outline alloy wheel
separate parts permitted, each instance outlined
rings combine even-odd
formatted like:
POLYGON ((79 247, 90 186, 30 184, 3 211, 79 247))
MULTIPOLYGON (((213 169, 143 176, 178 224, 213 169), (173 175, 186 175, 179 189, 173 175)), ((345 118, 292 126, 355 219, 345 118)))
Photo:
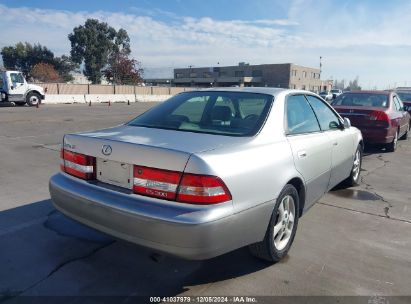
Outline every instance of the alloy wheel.
POLYGON ((281 201, 278 207, 276 224, 274 226, 274 231, 273 236, 274 240, 274 244, 277 250, 281 250, 286 247, 292 235, 294 225, 295 217, 295 203, 293 197, 290 195, 286 195, 281 201))

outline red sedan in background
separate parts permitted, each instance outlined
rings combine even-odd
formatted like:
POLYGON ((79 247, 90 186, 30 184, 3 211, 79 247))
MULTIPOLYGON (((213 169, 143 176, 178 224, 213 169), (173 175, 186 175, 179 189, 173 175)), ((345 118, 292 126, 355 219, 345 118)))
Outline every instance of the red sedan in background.
POLYGON ((411 114, 411 89, 409 90, 398 90, 397 88, 396 92, 405 106, 407 111, 411 114))
POLYGON ((387 150, 391 152, 395 151, 397 147, 397 143, 398 139, 407 139, 410 126, 410 122, 411 116, 407 111, 397 93, 386 91, 354 91, 344 93, 336 98, 331 104, 339 113, 342 116, 350 119, 352 125, 361 130, 365 143, 372 144, 384 144, 387 150))

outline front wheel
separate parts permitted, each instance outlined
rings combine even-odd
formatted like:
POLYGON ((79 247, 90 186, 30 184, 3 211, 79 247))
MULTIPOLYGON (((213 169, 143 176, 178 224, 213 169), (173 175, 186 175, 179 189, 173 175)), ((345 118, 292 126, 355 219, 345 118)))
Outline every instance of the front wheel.
POLYGON ((297 228, 299 216, 299 196, 295 187, 289 184, 287 184, 281 192, 277 200, 263 241, 253 244, 249 246, 251 253, 258 258, 272 262, 278 262, 288 253, 295 236, 297 228))
POLYGON ((26 103, 30 106, 37 106, 39 103, 40 105, 41 97, 38 93, 34 92, 31 92, 27 94, 26 99, 26 103))

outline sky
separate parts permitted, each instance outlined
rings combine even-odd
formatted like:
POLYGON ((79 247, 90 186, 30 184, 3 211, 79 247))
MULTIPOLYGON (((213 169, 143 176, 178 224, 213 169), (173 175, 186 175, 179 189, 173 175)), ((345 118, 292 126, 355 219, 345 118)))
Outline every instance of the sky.
POLYGON ((237 65, 240 61, 252 64, 277 63, 293 63, 317 68, 322 56, 322 79, 352 80, 358 76, 360 85, 367 89, 377 88, 382 89, 400 86, 411 86, 411 1, 405 0, 255 0, 107 0, 93 1, 64 0, 56 1, 0 0, 0 12, 2 28, 0 32, 0 47, 23 41, 45 45, 57 55, 70 54, 70 44, 67 37, 74 27, 83 24, 87 18, 95 18, 105 22, 117 29, 124 28, 129 34, 131 41, 132 56, 143 64, 146 78, 171 77, 173 68, 189 67, 237 65))

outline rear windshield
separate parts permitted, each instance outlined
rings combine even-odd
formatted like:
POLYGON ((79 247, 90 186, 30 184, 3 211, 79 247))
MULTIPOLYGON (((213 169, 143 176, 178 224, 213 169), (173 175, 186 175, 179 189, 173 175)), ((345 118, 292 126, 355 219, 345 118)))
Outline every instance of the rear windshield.
POLYGON ((264 122, 273 100, 273 96, 264 94, 237 92, 219 92, 215 91, 211 92, 203 91, 205 92, 189 92, 178 94, 162 104, 144 113, 128 123, 128 125, 182 131, 225 135, 234 136, 253 136, 258 132, 264 122))
POLYGON ((356 94, 354 93, 347 93, 339 96, 332 102, 332 106, 356 106, 373 107, 377 107, 388 108, 388 95, 381 94, 365 93, 356 94))
POLYGON ((411 101, 411 92, 397 92, 397 93, 402 101, 411 101))

